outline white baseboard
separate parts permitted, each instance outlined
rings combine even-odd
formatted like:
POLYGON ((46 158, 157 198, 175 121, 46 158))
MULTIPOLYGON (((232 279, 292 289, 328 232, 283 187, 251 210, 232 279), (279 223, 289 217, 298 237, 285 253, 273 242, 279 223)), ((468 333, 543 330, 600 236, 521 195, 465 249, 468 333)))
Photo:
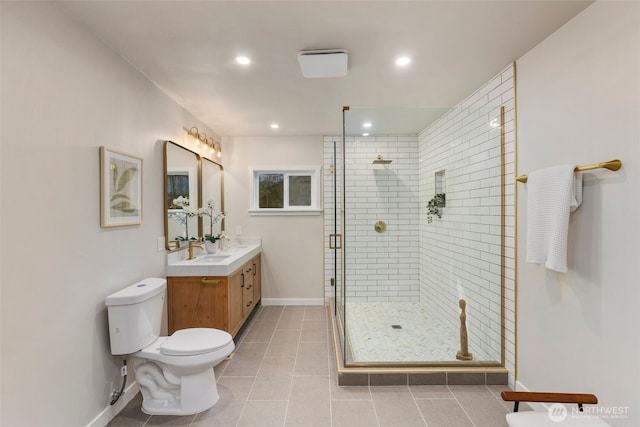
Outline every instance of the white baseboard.
POLYGON ((324 298, 268 298, 262 298, 262 305, 266 306, 273 305, 302 305, 321 306, 325 304, 324 298))
POLYGON ((136 396, 140 389, 136 381, 135 381, 127 387, 122 395, 114 405, 109 405, 101 412, 89 423, 88 422, 87 427, 105 427, 132 399, 136 396))

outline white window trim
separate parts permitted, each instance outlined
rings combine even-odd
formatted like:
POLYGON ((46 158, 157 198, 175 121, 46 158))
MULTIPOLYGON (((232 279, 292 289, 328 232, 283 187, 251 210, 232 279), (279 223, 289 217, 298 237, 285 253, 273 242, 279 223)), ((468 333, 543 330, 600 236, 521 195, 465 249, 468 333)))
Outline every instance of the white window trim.
MULTIPOLYGON (((250 207, 248 211, 250 215, 254 216, 283 215, 318 215, 322 214, 321 198, 321 166, 252 166, 249 167, 250 177, 250 207), (269 173, 289 175, 311 175, 311 207, 297 206, 286 206, 283 208, 259 208, 258 198, 258 174, 269 173)), ((285 184, 285 204, 287 203, 286 198, 288 194, 288 188, 285 184)))

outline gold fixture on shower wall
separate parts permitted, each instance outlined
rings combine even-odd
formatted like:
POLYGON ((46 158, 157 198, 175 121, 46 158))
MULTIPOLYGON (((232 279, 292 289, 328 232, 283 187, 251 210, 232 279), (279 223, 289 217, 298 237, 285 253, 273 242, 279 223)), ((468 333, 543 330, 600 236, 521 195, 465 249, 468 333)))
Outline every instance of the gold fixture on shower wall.
POLYGON ((386 223, 383 221, 377 221, 374 226, 374 230, 378 233, 383 233, 386 231, 387 227, 386 223))
POLYGON ((377 158, 374 160, 373 160, 372 164, 389 164, 393 161, 391 160, 385 160, 382 155, 378 154, 377 158))

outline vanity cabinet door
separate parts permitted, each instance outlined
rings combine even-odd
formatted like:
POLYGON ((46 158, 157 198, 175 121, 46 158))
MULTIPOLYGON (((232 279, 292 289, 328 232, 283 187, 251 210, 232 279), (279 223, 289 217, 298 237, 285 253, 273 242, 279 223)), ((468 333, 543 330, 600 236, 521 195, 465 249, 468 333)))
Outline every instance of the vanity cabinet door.
POLYGON ((228 290, 226 277, 168 277, 168 316, 169 334, 181 329, 197 327, 203 327, 219 329, 229 331, 228 290))
POLYGON ((242 323, 244 318, 243 311, 243 297, 244 291, 242 274, 243 270, 238 270, 229 277, 229 297, 230 333, 235 336, 242 323))
POLYGON ((254 262, 250 261, 244 265, 242 269, 243 281, 243 317, 247 317, 251 311, 254 305, 254 274, 253 263, 254 262))
POLYGON ((254 289, 253 293, 254 297, 254 305, 257 305, 261 300, 261 255, 259 254, 252 259, 254 276, 253 279, 253 285, 254 289))

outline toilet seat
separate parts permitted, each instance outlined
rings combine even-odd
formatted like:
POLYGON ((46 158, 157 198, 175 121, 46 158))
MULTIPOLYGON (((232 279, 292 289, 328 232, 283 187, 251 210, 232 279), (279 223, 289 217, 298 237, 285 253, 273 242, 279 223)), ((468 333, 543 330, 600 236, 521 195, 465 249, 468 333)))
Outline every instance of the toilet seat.
POLYGON ((162 365, 164 369, 171 371, 175 376, 181 376, 187 373, 194 373, 216 365, 234 351, 235 345, 231 335, 223 331, 205 328, 194 328, 197 332, 184 332, 190 329, 177 331, 171 336, 158 337, 152 344, 132 355, 134 359, 153 362, 162 365), (166 345, 164 344, 176 337, 173 344, 166 345), (177 354, 167 354, 172 352, 177 354))
POLYGON ((220 330, 208 328, 189 328, 176 331, 160 345, 160 353, 169 356, 186 356, 199 355, 213 352, 226 346, 232 341, 232 336, 227 332, 220 330))

